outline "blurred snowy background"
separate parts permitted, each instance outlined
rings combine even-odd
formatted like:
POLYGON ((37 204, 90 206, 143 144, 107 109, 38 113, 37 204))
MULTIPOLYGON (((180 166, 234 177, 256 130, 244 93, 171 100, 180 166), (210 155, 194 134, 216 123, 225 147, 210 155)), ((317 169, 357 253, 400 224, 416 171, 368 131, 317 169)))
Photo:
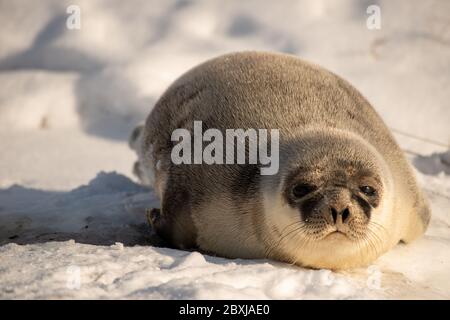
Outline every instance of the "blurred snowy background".
POLYGON ((450 298, 450 32, 450 1, 421 0, 371 1, 344 0, 226 1, 73 0, 0 0, 0 298, 383 298, 450 298), (432 204, 433 218, 426 237, 408 246, 401 245, 381 258, 370 268, 338 273, 322 270, 309 270, 270 261, 227 260, 200 254, 147 246, 153 242, 143 216, 144 207, 158 205, 151 191, 137 185, 130 171, 135 157, 125 142, 135 123, 143 121, 164 89, 184 71, 205 60, 226 52, 239 50, 264 50, 290 53, 319 64, 347 79, 366 96, 386 121, 416 169, 417 175, 432 204), (369 30, 366 25, 369 5, 377 5, 381 10, 381 29, 369 30), (67 29, 67 9, 71 4, 80 7, 81 29, 67 29))

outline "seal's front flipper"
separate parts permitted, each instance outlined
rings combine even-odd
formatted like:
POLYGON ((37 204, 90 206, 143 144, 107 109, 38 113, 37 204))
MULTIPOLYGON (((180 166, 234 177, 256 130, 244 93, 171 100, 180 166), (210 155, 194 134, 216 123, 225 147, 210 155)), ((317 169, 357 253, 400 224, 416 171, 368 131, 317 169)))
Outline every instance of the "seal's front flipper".
POLYGON ((168 225, 166 219, 162 216, 161 211, 161 209, 156 208, 146 209, 146 217, 149 224, 154 232, 161 238, 166 242, 170 243, 170 236, 168 233, 168 225))
POLYGON ((161 217, 160 209, 156 208, 146 209, 146 217, 148 222, 151 227, 152 225, 153 230, 155 230, 155 228, 154 224, 158 224, 161 217))
POLYGON ((161 209, 155 208, 147 209, 146 214, 147 220, 150 225, 152 229, 156 234, 164 243, 167 247, 179 249, 184 249, 184 246, 178 241, 176 241, 177 237, 177 231, 174 227, 174 221, 167 215, 162 214, 161 209))
POLYGON ((168 247, 175 248, 167 238, 167 231, 164 230, 168 227, 165 228, 161 218, 161 210, 157 208, 146 209, 146 218, 149 225, 153 232, 154 236, 154 241, 157 247, 168 247))
MULTIPOLYGON (((147 220, 158 237, 168 244, 168 247, 179 249, 188 249, 196 247, 194 235, 192 231, 192 226, 183 220, 182 209, 177 215, 170 211, 171 206, 166 207, 169 211, 164 211, 164 208, 160 209, 154 208, 146 210, 146 214, 147 220)), ((174 206, 172 209, 176 209, 174 206)))

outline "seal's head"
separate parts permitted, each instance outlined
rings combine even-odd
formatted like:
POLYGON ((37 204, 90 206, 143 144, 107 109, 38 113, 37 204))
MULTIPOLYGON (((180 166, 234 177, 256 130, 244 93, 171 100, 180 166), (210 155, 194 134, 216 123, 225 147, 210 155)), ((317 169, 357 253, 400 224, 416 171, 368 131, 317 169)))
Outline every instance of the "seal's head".
POLYGON ((309 132, 302 134, 301 138, 288 143, 280 153, 281 159, 280 166, 282 170, 269 189, 277 188, 277 192, 265 192, 265 218, 271 234, 267 256, 273 256, 305 266, 319 268, 340 269, 368 264, 385 251, 389 223, 392 219, 387 216, 392 210, 387 199, 392 187, 390 175, 383 159, 377 151, 365 141, 352 134, 335 130, 330 132, 309 132))

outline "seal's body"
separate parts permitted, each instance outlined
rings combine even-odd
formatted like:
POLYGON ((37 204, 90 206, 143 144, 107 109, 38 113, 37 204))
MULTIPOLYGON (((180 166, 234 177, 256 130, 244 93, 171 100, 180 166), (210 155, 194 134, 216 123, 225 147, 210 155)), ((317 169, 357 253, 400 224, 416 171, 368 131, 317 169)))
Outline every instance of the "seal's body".
POLYGON ((340 269, 367 264, 402 240, 408 242, 420 236, 426 229, 430 216, 430 211, 404 155, 380 117, 356 89, 339 77, 317 66, 288 55, 248 52, 230 54, 208 61, 184 74, 167 90, 156 104, 144 126, 134 131, 130 143, 140 156, 134 170, 144 183, 152 185, 161 201, 161 211, 154 211, 152 218, 154 230, 173 246, 179 248, 194 248, 231 258, 270 258, 316 268, 340 269), (223 132, 231 128, 280 129, 279 170, 276 175, 260 175, 260 164, 187 164, 175 165, 171 160, 172 132, 179 127, 192 131, 194 121, 202 121, 204 129, 215 128, 223 132))

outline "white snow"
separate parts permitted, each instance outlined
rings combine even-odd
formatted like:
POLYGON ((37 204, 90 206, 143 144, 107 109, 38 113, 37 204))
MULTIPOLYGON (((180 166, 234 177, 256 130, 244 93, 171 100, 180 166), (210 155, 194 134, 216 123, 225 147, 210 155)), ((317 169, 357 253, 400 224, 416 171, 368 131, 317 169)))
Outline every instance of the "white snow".
POLYGON ((450 1, 362 1, 352 0, 330 1, 196 1, 44 0, 40 1, 8 0, 0 4, 0 298, 74 298, 301 299, 450 298, 450 90, 450 1), (152 191, 137 184, 131 172, 135 156, 125 142, 132 128, 143 120, 165 88, 180 74, 204 60, 226 52, 251 49, 288 52, 322 65, 348 79, 371 101, 390 127, 416 169, 417 175, 431 202, 433 217, 426 236, 409 245, 400 245, 377 260, 371 267, 337 273, 326 270, 310 270, 267 260, 232 260, 153 246, 157 239, 151 233, 144 216, 145 208, 159 206, 152 191), (366 9, 371 3, 381 7, 381 30, 366 29, 366 9), (67 8, 71 3, 81 7, 81 30, 66 29, 67 8))

